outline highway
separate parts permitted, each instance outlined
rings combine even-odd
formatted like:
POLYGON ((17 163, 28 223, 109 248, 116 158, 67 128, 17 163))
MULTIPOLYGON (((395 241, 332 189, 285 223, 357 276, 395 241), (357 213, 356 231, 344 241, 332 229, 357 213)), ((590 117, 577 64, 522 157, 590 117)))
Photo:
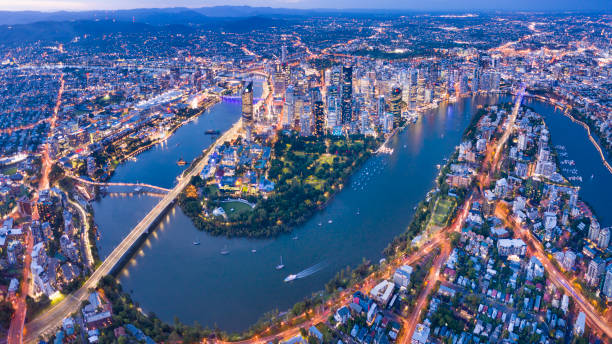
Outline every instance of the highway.
POLYGON ((176 186, 166 194, 152 210, 144 217, 109 255, 87 280, 81 288, 66 297, 60 302, 47 311, 30 322, 26 326, 25 343, 35 343, 40 335, 48 335, 60 327, 63 319, 79 309, 81 302, 87 298, 90 288, 95 288, 102 277, 108 275, 124 256, 149 229, 162 213, 168 208, 187 185, 192 177, 198 174, 206 165, 209 157, 217 143, 233 139, 238 135, 242 125, 240 119, 213 144, 203 158, 199 160, 193 168, 179 180, 176 186))

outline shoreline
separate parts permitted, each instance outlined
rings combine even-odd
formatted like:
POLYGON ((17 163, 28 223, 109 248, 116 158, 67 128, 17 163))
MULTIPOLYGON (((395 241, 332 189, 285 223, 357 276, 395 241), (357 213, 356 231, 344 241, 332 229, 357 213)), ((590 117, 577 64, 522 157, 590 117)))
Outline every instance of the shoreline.
POLYGON ((110 173, 106 177, 99 180, 98 182, 103 183, 110 181, 114 174, 116 168, 127 160, 147 151, 152 148, 158 144, 163 142, 169 139, 178 129, 202 115, 207 111, 220 102, 220 98, 216 96, 204 101, 206 103, 200 110, 200 111, 182 121, 176 125, 171 128, 164 137, 156 140, 125 155, 119 159, 117 164, 110 173))
MULTIPOLYGON (((612 166, 607 160, 602 148, 597 141, 593 136, 589 125, 588 125, 583 121, 576 118, 569 111, 570 107, 567 105, 564 106, 563 115, 572 120, 572 122, 576 123, 580 125, 587 131, 587 135, 589 139, 598 152, 602 161, 602 163, 607 170, 612 174, 612 166)), ((531 95, 525 94, 526 97, 535 99, 556 107, 560 107, 562 106, 554 102, 551 98, 538 95, 531 95)))

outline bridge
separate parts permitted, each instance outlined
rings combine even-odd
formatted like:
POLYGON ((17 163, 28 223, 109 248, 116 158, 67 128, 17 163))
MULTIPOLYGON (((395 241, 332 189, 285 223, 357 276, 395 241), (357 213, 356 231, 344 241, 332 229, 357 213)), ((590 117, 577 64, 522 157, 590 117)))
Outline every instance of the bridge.
POLYGON ((154 229, 166 213, 175 203, 177 197, 188 184, 192 177, 198 174, 206 165, 210 156, 218 142, 224 142, 237 136, 242 125, 241 119, 239 120, 213 144, 209 147, 203 158, 199 160, 180 177, 176 186, 170 190, 113 250, 78 290, 68 295, 60 302, 27 324, 24 342, 29 343, 36 343, 40 336, 47 337, 61 326, 63 319, 79 309, 82 301, 86 300, 89 294, 89 289, 96 288, 101 278, 107 275, 116 273, 143 241, 150 231, 154 229))
POLYGON ((137 188, 135 187, 150 189, 156 191, 167 192, 165 193, 172 191, 169 189, 149 184, 143 183, 116 182, 98 182, 85 179, 76 176, 65 174, 69 177, 81 183, 90 185, 107 187, 110 186, 123 186, 132 187, 137 188))

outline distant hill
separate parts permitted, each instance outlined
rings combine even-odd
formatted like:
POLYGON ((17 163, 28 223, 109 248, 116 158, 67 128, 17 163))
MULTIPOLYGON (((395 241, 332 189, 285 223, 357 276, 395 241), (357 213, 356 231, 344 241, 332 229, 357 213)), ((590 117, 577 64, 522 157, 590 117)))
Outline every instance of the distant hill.
POLYGON ((139 13, 133 12, 134 18, 137 14, 143 21, 129 20, 123 14, 112 19, 80 20, 50 21, 40 21, 26 24, 0 25, 0 46, 8 46, 36 41, 57 42, 67 42, 78 36, 82 36, 86 34, 93 36, 99 36, 116 33, 156 33, 164 31, 170 31, 174 33, 188 33, 198 29, 213 30, 220 30, 239 33, 276 26, 285 25, 289 21, 259 16, 252 17, 218 18, 208 17, 194 11, 176 11, 171 14, 144 11, 139 13))
POLYGON ((216 6, 212 7, 190 8, 181 7, 169 8, 155 8, 120 10, 104 10, 72 12, 68 11, 48 12, 24 11, 0 11, 0 25, 30 24, 36 22, 94 20, 105 20, 132 21, 154 25, 177 24, 203 24, 225 19, 230 19, 254 17, 269 17, 279 19, 285 19, 289 17, 300 17, 318 15, 366 15, 407 13, 407 11, 399 12, 395 10, 378 10, 346 9, 342 10, 328 9, 297 9, 262 7, 238 6, 216 6))
POLYGON ((29 24, 21 24, 10 26, 0 26, 0 43, 8 45, 18 43, 38 41, 56 41, 61 42, 68 41, 77 36, 81 36, 85 34, 96 35, 100 35, 118 32, 130 33, 131 32, 154 32, 157 28, 148 24, 114 21, 94 21, 88 20, 86 21, 64 21, 60 22, 52 21, 37 22, 29 24))

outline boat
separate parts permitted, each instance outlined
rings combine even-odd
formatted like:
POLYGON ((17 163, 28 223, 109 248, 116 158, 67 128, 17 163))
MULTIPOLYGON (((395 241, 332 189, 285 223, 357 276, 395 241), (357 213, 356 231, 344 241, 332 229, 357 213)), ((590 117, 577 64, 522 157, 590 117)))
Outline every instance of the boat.
POLYGON ((284 280, 284 282, 290 282, 296 279, 297 277, 297 275, 293 274, 291 274, 287 276, 284 280))
POLYGON ((220 133, 220 131, 219 130, 215 130, 209 129, 211 130, 206 130, 205 133, 207 135, 219 135, 220 133))
POLYGON ((226 245, 220 252, 221 255, 228 255, 230 252, 227 247, 226 245))
POLYGON ((280 264, 276 266, 276 270, 280 270, 284 268, 284 265, 282 261, 282 256, 280 256, 280 264))
POLYGON ((298 236, 297 235, 291 238, 294 240, 298 240, 298 236))
POLYGON ((322 223, 320 222, 319 221, 318 226, 322 226, 322 223))
POLYGON ((258 251, 256 249, 252 249, 251 251, 252 253, 256 253, 258 251))
POLYGON ((177 161, 177 165, 181 166, 186 165, 187 162, 183 159, 181 158, 177 161))
POLYGON ((331 220, 328 220, 329 225, 330 224, 334 222, 330 219, 331 220))
POLYGON ((197 240, 193 241, 193 245, 200 245, 200 240, 199 239, 195 239, 197 240))
POLYGON ((138 186, 134 188, 134 191, 138 193, 142 191, 142 188, 139 186, 138 186))

